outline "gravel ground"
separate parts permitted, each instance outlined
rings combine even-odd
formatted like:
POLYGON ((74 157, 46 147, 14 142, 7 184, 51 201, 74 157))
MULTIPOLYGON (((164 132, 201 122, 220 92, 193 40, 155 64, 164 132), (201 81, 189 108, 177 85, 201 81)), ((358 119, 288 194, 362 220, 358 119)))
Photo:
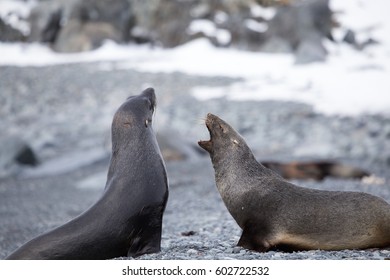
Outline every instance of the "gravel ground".
MULTIPOLYGON (((390 202, 390 117, 381 115, 350 117, 323 116, 314 112, 310 106, 296 103, 270 102, 232 102, 221 98, 200 103, 187 94, 196 86, 223 86, 238 80, 221 77, 212 78, 188 76, 180 73, 166 74, 159 73, 155 74, 132 71, 103 71, 100 63, 34 68, 0 67, 0 83, 2 92, 0 96, 0 128, 4 136, 15 135, 26 140, 37 152, 42 162, 53 162, 69 153, 83 154, 86 149, 99 148, 107 151, 109 146, 109 129, 112 116, 116 109, 128 95, 140 92, 145 86, 154 85, 158 95, 158 112, 156 116, 156 129, 162 133, 168 128, 177 131, 193 144, 200 139, 208 139, 208 132, 200 120, 208 111, 218 114, 236 127, 247 140, 258 158, 283 160, 332 158, 367 169, 377 177, 369 183, 358 180, 327 179, 322 182, 296 182, 301 185, 318 189, 364 191, 380 196, 390 202)), ((208 157, 199 155, 183 161, 168 161, 167 166, 170 183, 170 196, 164 218, 162 249, 161 253, 141 256, 143 259, 390 259, 390 250, 347 250, 334 252, 316 251, 287 253, 279 252, 257 253, 234 247, 240 236, 240 230, 227 211, 215 187, 212 167, 208 157)), ((101 194, 108 165, 108 154, 86 164, 70 169, 65 174, 48 172, 32 177, 33 172, 0 178, 0 258, 3 258, 27 240, 76 216, 93 204, 101 194)))

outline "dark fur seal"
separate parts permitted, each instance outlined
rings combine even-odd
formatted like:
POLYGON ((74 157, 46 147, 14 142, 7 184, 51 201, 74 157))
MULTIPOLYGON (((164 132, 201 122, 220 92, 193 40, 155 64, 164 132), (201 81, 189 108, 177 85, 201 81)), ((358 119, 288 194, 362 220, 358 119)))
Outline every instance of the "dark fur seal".
POLYGON ((156 252, 160 251, 162 219, 168 196, 168 186, 165 166, 152 127, 152 118, 156 105, 156 98, 153 88, 148 88, 139 95, 131 97, 117 110, 112 123, 112 155, 108 172, 106 187, 102 196, 96 203, 84 213, 67 223, 28 242, 10 255, 7 259, 105 259, 126 256, 135 257, 143 254, 156 252))
POLYGON ((227 208, 243 231, 238 245, 248 249, 259 251, 266 251, 272 249, 279 249, 289 251, 319 249, 328 250, 359 249, 390 246, 390 205, 384 200, 369 194, 358 192, 326 191, 310 189, 297 186, 286 181, 276 173, 258 163, 242 137, 229 125, 215 115, 207 114, 206 125, 210 133, 210 141, 199 141, 199 145, 204 149, 209 152, 215 172, 216 185, 227 208))
POLYGON ((328 177, 342 178, 361 179, 370 176, 370 173, 362 169, 347 165, 336 162, 323 160, 317 161, 310 161, 304 162, 296 161, 284 163, 272 161, 262 161, 261 164, 266 167, 273 170, 281 176, 286 179, 299 179, 304 180, 308 179, 320 181, 328 177))

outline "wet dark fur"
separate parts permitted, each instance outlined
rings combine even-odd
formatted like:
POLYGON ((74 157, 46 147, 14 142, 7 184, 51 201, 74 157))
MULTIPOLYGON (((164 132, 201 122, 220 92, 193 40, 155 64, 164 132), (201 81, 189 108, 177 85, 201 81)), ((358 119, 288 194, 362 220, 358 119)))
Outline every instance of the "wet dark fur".
POLYGON ((280 162, 270 161, 262 161, 261 164, 266 167, 273 170, 281 176, 286 179, 301 179, 305 180, 308 179, 320 181, 327 177, 343 178, 360 179, 370 175, 367 171, 351 166, 346 165, 331 161, 323 161, 312 161, 302 162, 296 161, 284 163, 280 162))
POLYGON ((125 256, 135 257, 147 253, 154 253, 160 251, 162 219, 168 196, 168 186, 165 166, 152 127, 152 118, 156 104, 156 99, 153 88, 148 88, 141 95, 130 97, 117 111, 112 122, 112 155, 105 189, 101 198, 90 208, 82 214, 69 222, 28 242, 6 258, 9 259, 106 259, 125 256))
POLYGON ((211 140, 205 141, 198 141, 199 145, 209 153, 214 167, 216 184, 227 209, 243 231, 238 245, 252 250, 263 251, 274 249, 289 250, 306 250, 319 249, 328 250, 359 249, 390 246, 390 205, 383 199, 366 193, 358 192, 326 191, 300 187, 286 181, 281 176, 257 162, 246 142, 232 127, 215 115, 207 114, 206 125, 210 133, 211 140))

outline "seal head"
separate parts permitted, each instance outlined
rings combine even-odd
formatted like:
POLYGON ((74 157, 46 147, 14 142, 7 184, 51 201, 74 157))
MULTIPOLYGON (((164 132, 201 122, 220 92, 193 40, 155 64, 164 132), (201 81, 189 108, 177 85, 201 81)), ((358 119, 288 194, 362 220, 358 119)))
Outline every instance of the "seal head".
POLYGON ((216 163, 227 158, 231 160, 238 160, 242 157, 251 156, 252 152, 241 135, 236 132, 230 125, 223 120, 217 116, 210 113, 208 113, 205 122, 207 128, 210 134, 210 140, 204 141, 198 141, 199 146, 201 147, 209 153, 213 163, 216 163))

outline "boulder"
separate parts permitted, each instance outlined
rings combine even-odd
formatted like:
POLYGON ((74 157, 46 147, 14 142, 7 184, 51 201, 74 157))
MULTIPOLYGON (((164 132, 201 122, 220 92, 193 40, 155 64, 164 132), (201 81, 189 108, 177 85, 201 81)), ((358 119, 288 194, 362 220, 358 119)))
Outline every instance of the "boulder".
POLYGON ((39 164, 39 161, 32 147, 24 140, 17 136, 8 136, 0 138, 0 178, 18 174, 20 171, 22 166, 35 166, 39 164))
POLYGON ((358 50, 362 50, 368 46, 378 44, 378 41, 370 37, 369 37, 362 41, 358 41, 356 37, 356 32, 350 29, 348 29, 345 34, 342 40, 344 42, 351 45, 356 49, 358 50))
POLYGON ((165 47, 174 47, 190 41, 191 37, 186 31, 192 19, 190 12, 194 2, 194 0, 183 1, 161 0, 152 0, 148 1, 138 0, 134 0, 132 3, 137 29, 132 35, 136 37, 142 36, 147 38, 154 43, 160 44, 165 47))
POLYGON ((25 37, 20 31, 7 24, 0 18, 0 41, 7 42, 11 42, 24 41, 25 37))
POLYGON ((132 1, 124 0, 110 0, 109 2, 105 0, 86 0, 80 1, 80 0, 76 2, 76 3, 70 13, 70 20, 78 20, 84 23, 103 23, 107 24, 112 25, 115 30, 119 33, 122 41, 128 41, 130 38, 130 32, 134 24, 134 18, 130 3, 132 1))
POLYGON ((295 52, 295 63, 298 64, 304 64, 308 63, 326 61, 327 51, 323 45, 320 40, 312 39, 307 39, 299 43, 298 47, 295 52))
POLYGON ((329 7, 329 0, 293 1, 226 0, 222 1, 216 0, 209 1, 203 0, 113 0, 108 2, 103 0, 53 0, 39 3, 31 14, 31 31, 30 40, 53 43, 55 51, 64 52, 74 52, 90 50, 99 47, 105 39, 113 40, 119 43, 133 41, 141 43, 150 42, 168 48, 178 46, 198 37, 207 37, 214 44, 218 46, 233 46, 237 48, 255 51, 278 52, 295 52, 297 56, 297 63, 303 63, 325 60, 326 52, 322 44, 323 38, 327 37, 331 38, 332 18, 332 13, 329 7), (264 8, 264 3, 271 4, 279 3, 276 7, 264 8))
POLYGON ((323 61, 326 56, 326 52, 321 40, 327 37, 331 38, 331 31, 333 23, 332 18, 332 13, 329 7, 329 0, 315 0, 313 1, 295 1, 288 5, 278 6, 274 17, 269 22, 269 27, 265 34, 267 39, 261 50, 266 51, 273 51, 277 52, 281 49, 287 50, 290 49, 297 53, 297 63, 304 63, 316 61, 323 61), (270 42, 272 42, 274 48, 270 47, 270 42), (307 58, 305 56, 307 52, 307 58))
POLYGON ((107 39, 113 40, 119 43, 126 42, 130 39, 130 34, 134 24, 134 18, 129 0, 112 0, 109 2, 101 0, 55 0, 50 1, 40 2, 32 11, 30 16, 31 32, 29 40, 49 43, 53 45, 54 50, 61 52, 74 52, 85 51, 97 48, 107 39))
POLYGON ((60 31, 56 40, 53 45, 53 49, 58 52, 68 53, 77 52, 87 51, 98 48, 106 40, 112 40, 116 42, 121 42, 121 36, 117 29, 114 28, 111 24, 102 22, 94 22, 96 23, 88 22, 83 23, 77 20, 70 20, 60 31))
POLYGON ((32 9, 29 17, 30 27, 30 34, 28 38, 30 42, 38 42, 53 43, 55 40, 61 27, 61 23, 65 15, 65 11, 68 7, 69 10, 73 4, 74 4, 75 0, 65 1, 49 1, 41 2, 36 6, 32 9))

